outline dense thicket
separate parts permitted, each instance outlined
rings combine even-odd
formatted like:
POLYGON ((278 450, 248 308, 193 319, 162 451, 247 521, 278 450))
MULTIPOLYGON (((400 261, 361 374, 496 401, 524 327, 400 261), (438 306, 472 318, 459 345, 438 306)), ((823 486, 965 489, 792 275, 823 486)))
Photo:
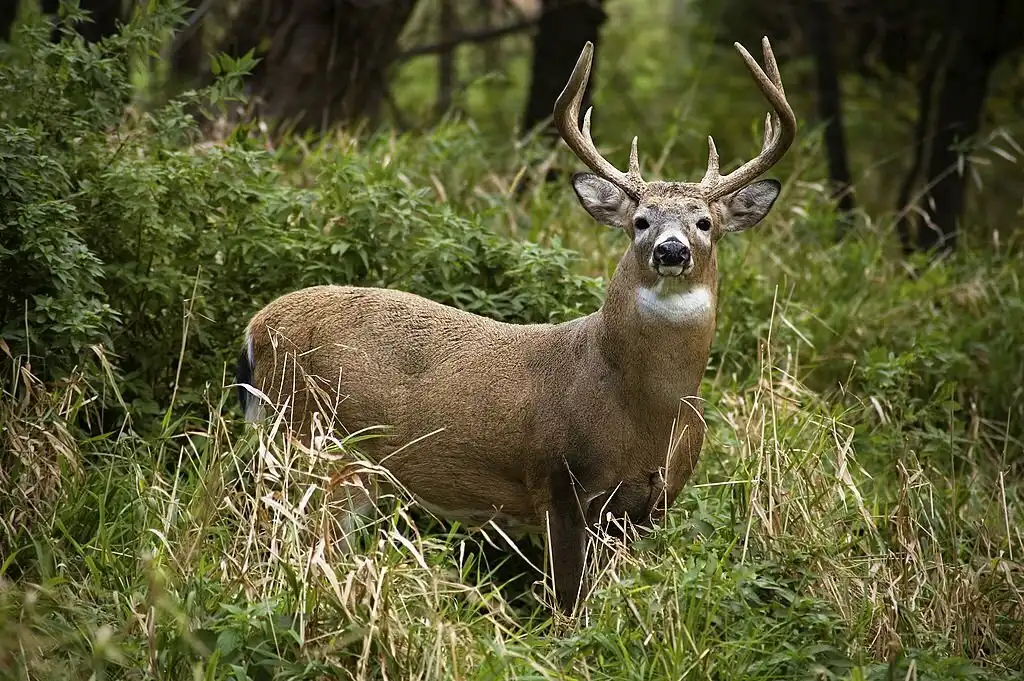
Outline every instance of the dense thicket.
MULTIPOLYGON (((190 146, 196 131, 181 99, 155 111, 125 117, 121 102, 131 96, 126 55, 153 49, 150 38, 140 26, 93 49, 47 42, 43 24, 25 28, 17 58, 6 65, 1 84, 6 113, 0 129, 0 216, 4 278, 0 295, 0 328, 12 354, 25 356, 42 376, 59 377, 89 357, 88 347, 101 343, 125 378, 126 399, 142 410, 160 411, 174 390, 187 400, 219 375, 251 313, 275 296, 306 285, 329 282, 401 287, 502 320, 525 322, 557 320, 595 307, 599 299, 597 282, 570 274, 568 252, 517 242, 488 230, 485 215, 461 214, 438 202, 428 182, 411 183, 409 166, 458 144, 469 154, 478 140, 446 140, 442 134, 427 149, 385 136, 315 156, 305 165, 309 186, 290 184, 274 155, 239 133, 225 144, 190 146), (394 154, 393 163, 376 162, 385 153, 394 154), (189 344, 179 363, 182 342, 189 344)), ((230 71, 213 91, 222 95, 237 87, 241 72, 230 71)), ((227 70, 239 66, 222 58, 227 70)))

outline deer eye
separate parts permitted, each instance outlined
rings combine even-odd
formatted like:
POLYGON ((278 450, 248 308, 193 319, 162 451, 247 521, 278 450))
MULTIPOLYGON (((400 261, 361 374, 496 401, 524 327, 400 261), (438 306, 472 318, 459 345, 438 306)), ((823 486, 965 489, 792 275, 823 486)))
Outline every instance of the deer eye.
POLYGON ((637 217, 634 223, 635 230, 641 231, 646 229, 650 226, 648 220, 642 217, 637 217))
POLYGON ((711 223, 709 219, 705 217, 701 217, 696 223, 697 228, 703 231, 708 231, 711 227, 711 223))

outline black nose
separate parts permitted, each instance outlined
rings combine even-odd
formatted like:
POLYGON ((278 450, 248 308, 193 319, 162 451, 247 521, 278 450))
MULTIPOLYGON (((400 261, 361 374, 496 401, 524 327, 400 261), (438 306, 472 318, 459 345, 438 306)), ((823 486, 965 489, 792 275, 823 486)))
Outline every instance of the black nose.
POLYGON ((675 239, 670 239, 656 246, 654 250, 654 261, 655 265, 673 266, 685 266, 690 262, 691 256, 690 249, 683 243, 675 239))

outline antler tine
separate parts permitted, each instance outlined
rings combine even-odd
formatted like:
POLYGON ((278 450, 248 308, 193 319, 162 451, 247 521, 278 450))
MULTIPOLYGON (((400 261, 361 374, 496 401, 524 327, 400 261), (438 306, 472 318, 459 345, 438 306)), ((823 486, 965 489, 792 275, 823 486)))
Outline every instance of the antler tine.
POLYGON ((709 151, 707 169, 705 176, 701 181, 701 185, 707 186, 709 188, 717 182, 719 177, 720 164, 719 157, 713 137, 708 135, 708 143, 709 151))
MULTIPOLYGON (((772 83, 781 94, 785 97, 785 92, 778 66, 768 39, 765 35, 762 40, 762 48, 765 65, 765 71, 772 83)), ((762 152, 767 149, 768 141, 773 135, 778 133, 778 130, 781 124, 778 114, 771 110, 766 117, 766 124, 765 141, 762 148, 762 152), (773 128, 772 136, 769 133, 769 127, 773 128)))
POLYGON ((593 59, 593 43, 588 41, 584 46, 576 65, 565 87, 556 100, 554 108, 554 122, 562 138, 576 156, 598 175, 616 185, 634 198, 639 198, 644 192, 646 184, 641 178, 637 153, 637 137, 633 139, 628 173, 622 173, 601 155, 593 141, 590 129, 591 114, 593 107, 588 107, 584 116, 582 132, 578 126, 580 108, 588 80, 593 59))
MULTIPOLYGON (((596 149, 593 140, 591 132, 591 118, 593 107, 591 106, 585 111, 582 129, 584 140, 589 147, 596 149)), ((578 118, 578 112, 577 115, 573 118, 578 118)))
POLYGON ((773 116, 771 112, 766 115, 763 138, 761 153, 763 153, 768 149, 771 142, 773 142, 777 131, 773 125, 773 116))
POLYGON ((721 197, 744 186, 775 165, 783 157, 795 138, 797 127, 796 117, 786 98, 779 70, 768 37, 762 39, 766 73, 741 44, 736 42, 734 46, 747 65, 757 85, 774 109, 766 118, 762 149, 758 156, 748 161, 726 176, 719 175, 717 171, 717 154, 715 154, 715 173, 712 172, 712 163, 710 157, 707 175, 702 182, 705 188, 705 198, 710 201, 721 197))
POLYGON ((765 72, 775 87, 784 95, 785 93, 783 84, 781 79, 781 75, 768 39, 765 35, 762 40, 762 47, 765 64, 765 72))
POLYGON ((638 136, 634 136, 632 140, 628 172, 628 175, 635 175, 639 180, 640 176, 640 169, 638 157, 638 151, 637 147, 638 141, 638 136))

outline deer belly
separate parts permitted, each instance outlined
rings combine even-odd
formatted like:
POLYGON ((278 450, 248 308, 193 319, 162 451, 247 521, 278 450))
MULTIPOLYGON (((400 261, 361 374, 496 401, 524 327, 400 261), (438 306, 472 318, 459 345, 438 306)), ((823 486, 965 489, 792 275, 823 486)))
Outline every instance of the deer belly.
POLYGON ((495 461, 473 461, 466 457, 451 457, 449 453, 432 450, 433 457, 423 452, 413 460, 402 456, 404 452, 383 463, 422 507, 438 516, 450 520, 456 520, 469 525, 483 525, 492 520, 503 527, 527 527, 537 525, 533 498, 525 484, 513 476, 501 472, 495 461))
POLYGON ((498 525, 503 530, 517 534, 538 533, 543 531, 532 512, 527 515, 516 513, 510 513, 501 508, 484 509, 459 507, 456 503, 439 504, 431 502, 414 495, 418 503, 426 510, 441 518, 451 521, 456 521, 471 527, 483 526, 492 522, 498 525))

